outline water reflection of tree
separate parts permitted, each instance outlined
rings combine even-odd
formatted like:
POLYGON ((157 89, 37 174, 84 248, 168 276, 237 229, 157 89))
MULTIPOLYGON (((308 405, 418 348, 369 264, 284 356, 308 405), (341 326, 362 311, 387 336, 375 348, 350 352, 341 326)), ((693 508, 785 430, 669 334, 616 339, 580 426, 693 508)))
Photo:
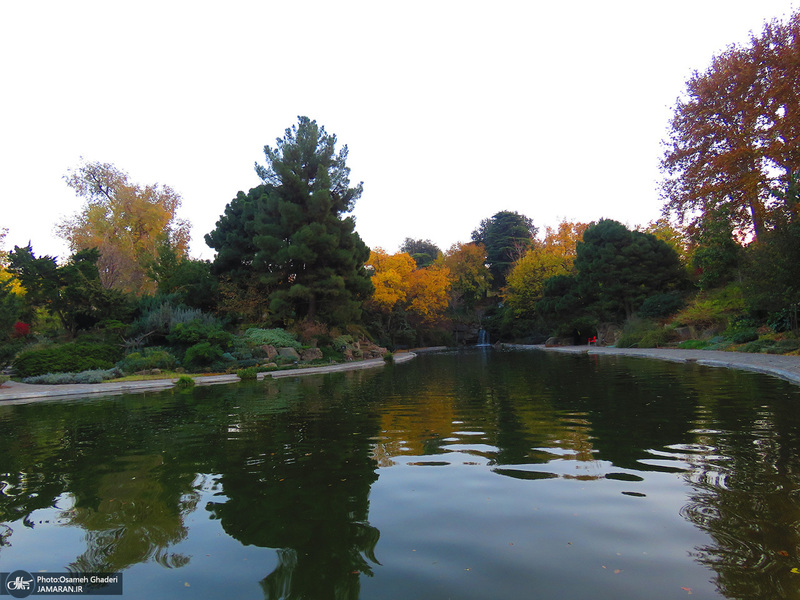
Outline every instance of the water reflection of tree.
POLYGON ((359 598, 359 575, 371 575, 379 532, 368 523, 369 489, 377 478, 376 463, 370 453, 372 441, 379 431, 377 417, 363 401, 369 387, 340 385, 343 377, 370 379, 360 374, 332 377, 303 379, 296 382, 281 381, 275 384, 284 403, 295 395, 301 401, 289 403, 288 409, 252 418, 244 414, 233 435, 219 445, 215 468, 227 500, 209 503, 207 508, 221 523, 227 533, 243 543, 278 549, 278 566, 261 583, 267 599, 290 598, 359 598))
MULTIPOLYGON (((181 565, 188 559, 168 552, 168 548, 187 536, 183 519, 197 501, 192 486, 195 475, 172 468, 174 455, 183 451, 172 427, 184 418, 185 407, 174 403, 165 404, 156 398, 125 403, 116 399, 83 403, 54 403, 18 406, 5 413, 0 425, 0 521, 21 521, 26 527, 36 527, 30 516, 34 511, 53 508, 68 495, 74 505, 59 515, 59 525, 78 525, 86 530, 86 550, 68 567, 78 571, 119 571, 136 563, 154 559, 165 565, 181 565)), ((3 543, 9 544, 11 533, 6 530, 3 543)))
POLYGON ((689 478, 695 490, 683 511, 684 516, 709 535, 713 542, 696 550, 695 558, 717 573, 716 583, 721 592, 728 598, 800 598, 797 574, 791 571, 800 565, 800 422, 796 408, 796 397, 791 400, 777 395, 767 400, 757 377, 741 377, 736 398, 721 396, 714 389, 703 395, 696 445, 703 451, 687 457, 693 468, 689 478))
MULTIPOLYGON (((165 482, 158 474, 163 465, 161 454, 123 457, 117 461, 113 472, 101 473, 89 489, 73 488, 76 502, 73 508, 63 513, 71 525, 77 525, 86 530, 86 551, 68 566, 73 572, 116 572, 135 564, 153 560, 166 567, 179 567, 189 563, 189 557, 168 551, 171 546, 183 540, 188 534, 183 522, 185 516, 196 508, 198 497, 196 492, 185 493, 176 497, 174 488, 170 489, 175 482, 165 482)), ((184 485, 192 485, 190 479, 183 481, 184 485)))

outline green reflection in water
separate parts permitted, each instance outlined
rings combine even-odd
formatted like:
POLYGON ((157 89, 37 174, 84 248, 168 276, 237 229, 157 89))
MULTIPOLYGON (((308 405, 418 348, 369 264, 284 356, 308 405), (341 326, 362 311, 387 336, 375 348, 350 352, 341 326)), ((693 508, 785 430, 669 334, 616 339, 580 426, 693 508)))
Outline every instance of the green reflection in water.
POLYGON ((168 599, 182 592, 176 578, 164 578, 165 567, 192 575, 194 596, 252 596, 253 584, 265 598, 520 597, 534 589, 543 597, 672 598, 691 587, 695 594, 733 598, 798 598, 800 495, 800 418, 797 387, 757 375, 636 359, 560 355, 538 352, 477 351, 426 356, 381 370, 197 389, 189 392, 0 407, 0 569, 23 567, 15 561, 52 555, 51 538, 64 529, 84 532, 80 540, 63 547, 59 567, 80 571, 133 570, 132 591, 168 599), (244 567, 214 549, 208 539, 222 534, 241 546, 275 549, 275 560, 244 567), (241 581, 220 586, 217 572, 241 573, 241 581), (40 523, 42 514, 53 516, 55 524, 40 523))

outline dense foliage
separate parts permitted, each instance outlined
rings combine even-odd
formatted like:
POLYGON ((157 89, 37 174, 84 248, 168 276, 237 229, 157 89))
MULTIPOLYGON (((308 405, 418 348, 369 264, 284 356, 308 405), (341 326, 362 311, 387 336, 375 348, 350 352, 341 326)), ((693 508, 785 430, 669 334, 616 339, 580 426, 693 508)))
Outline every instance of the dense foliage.
POLYGON ((349 214, 363 191, 361 184, 350 188, 347 145, 336 153, 336 137, 306 117, 300 117, 299 123, 286 130, 284 138, 278 139, 276 147, 265 146, 267 164, 255 167, 264 184, 244 195, 237 196, 236 203, 220 220, 215 231, 206 236, 207 243, 219 253, 213 269, 218 274, 223 272, 236 281, 255 279, 265 292, 271 320, 284 324, 303 319, 342 323, 359 320, 361 302, 371 294, 371 284, 364 267, 370 251, 355 231, 355 220, 349 214))

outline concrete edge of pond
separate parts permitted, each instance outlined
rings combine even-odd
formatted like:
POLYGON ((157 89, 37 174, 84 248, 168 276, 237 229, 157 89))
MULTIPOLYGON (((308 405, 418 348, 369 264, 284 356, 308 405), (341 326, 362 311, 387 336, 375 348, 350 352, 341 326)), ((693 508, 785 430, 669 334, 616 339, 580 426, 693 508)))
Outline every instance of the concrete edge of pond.
POLYGON ((577 354, 623 356, 654 359, 683 363, 693 362, 703 366, 731 368, 771 375, 800 385, 800 356, 791 356, 754 353, 657 348, 647 349, 602 347, 589 346, 549 347, 542 345, 522 345, 504 344, 505 347, 577 354))
MULTIPOLYGON (((95 384, 72 384, 50 385, 28 384, 10 381, 0 385, 0 406, 27 403, 57 399, 75 399, 90 396, 103 396, 140 393, 168 390, 174 387, 178 378, 140 381, 99 383, 95 384)), ((259 373, 257 379, 292 377, 375 368, 386 365, 386 361, 381 358, 315 367, 307 367, 283 371, 259 373)), ((236 383, 241 380, 234 374, 221 375, 199 376, 194 377, 196 385, 203 386, 236 383)), ((416 357, 416 352, 402 352, 394 355, 394 364, 401 364, 416 357)))

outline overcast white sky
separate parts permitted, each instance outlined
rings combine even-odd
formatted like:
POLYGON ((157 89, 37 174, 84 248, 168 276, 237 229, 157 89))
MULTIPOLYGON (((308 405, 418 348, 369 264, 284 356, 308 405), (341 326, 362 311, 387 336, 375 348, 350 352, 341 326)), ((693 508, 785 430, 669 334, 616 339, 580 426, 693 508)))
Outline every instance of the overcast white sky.
POLYGON ((457 241, 467 241, 481 220, 501 210, 514 210, 531 217, 537 226, 554 225, 561 219, 589 221, 608 216, 633 226, 659 218, 658 165, 672 107, 693 69, 704 70, 715 53, 761 29, 765 20, 789 15, 799 2, 782 0, 563 1, 330 1, 190 2, 163 0, 31 1, 0 0, 0 228, 8 228, 5 250, 32 241, 35 254, 68 255, 66 245, 53 234, 54 224, 83 205, 61 178, 81 159, 115 163, 140 184, 161 183, 172 187, 184 197, 180 216, 192 222, 192 256, 213 258, 203 240, 236 193, 259 184, 252 165, 264 162, 263 149, 305 114, 349 146, 352 181, 364 181, 364 193, 356 206, 357 230, 368 245, 395 251, 406 237, 430 239, 444 250, 457 241))

